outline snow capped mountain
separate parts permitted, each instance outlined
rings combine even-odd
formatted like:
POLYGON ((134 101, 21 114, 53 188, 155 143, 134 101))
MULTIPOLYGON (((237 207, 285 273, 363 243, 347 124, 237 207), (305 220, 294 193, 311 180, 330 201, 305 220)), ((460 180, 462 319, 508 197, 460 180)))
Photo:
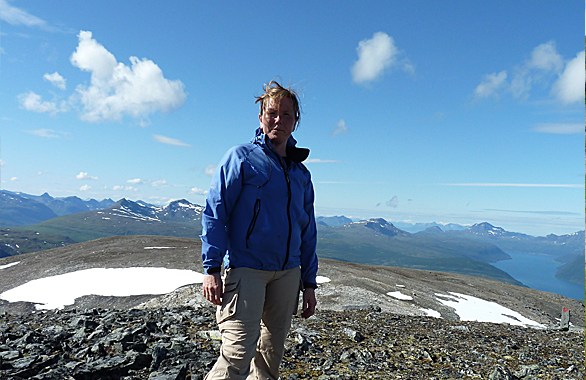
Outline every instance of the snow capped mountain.
POLYGON ((163 208, 162 208, 160 212, 161 216, 160 217, 164 219, 176 219, 191 220, 195 220, 200 218, 203 211, 204 207, 196 204, 193 204, 188 201, 184 199, 180 199, 182 200, 173 201, 163 208))
POLYGON ((487 222, 478 223, 473 225, 467 230, 475 234, 482 235, 502 236, 507 233, 503 228, 494 226, 487 222))
POLYGON ((97 212, 103 219, 122 218, 126 218, 138 221, 149 222, 185 222, 192 223, 200 219, 203 206, 193 204, 184 199, 174 201, 163 207, 157 206, 140 201, 134 201, 122 199, 111 207, 97 212))
POLYGON ((364 221, 354 222, 349 225, 356 226, 363 226, 380 234, 385 235, 390 237, 399 235, 401 236, 410 235, 406 232, 397 228, 391 223, 382 218, 372 218, 364 221))

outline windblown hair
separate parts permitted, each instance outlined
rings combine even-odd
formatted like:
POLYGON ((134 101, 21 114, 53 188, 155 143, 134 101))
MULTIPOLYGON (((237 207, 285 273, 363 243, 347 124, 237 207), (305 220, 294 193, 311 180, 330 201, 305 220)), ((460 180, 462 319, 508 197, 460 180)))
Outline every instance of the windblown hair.
POLYGON ((292 100, 295 114, 296 126, 299 124, 301 111, 297 93, 291 88, 286 88, 282 86, 276 81, 273 80, 263 86, 264 93, 261 95, 256 97, 255 103, 260 103, 260 107, 259 114, 262 115, 266 106, 267 106, 269 99, 272 99, 278 103, 282 99, 287 97, 292 100))

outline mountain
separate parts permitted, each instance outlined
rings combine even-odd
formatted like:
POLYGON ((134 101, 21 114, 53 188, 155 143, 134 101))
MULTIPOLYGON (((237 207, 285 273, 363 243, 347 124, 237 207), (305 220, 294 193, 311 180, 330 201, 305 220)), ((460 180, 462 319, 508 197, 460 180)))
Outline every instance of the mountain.
POLYGON ((316 224, 332 227, 339 227, 352 222, 352 219, 348 218, 344 216, 320 216, 316 217, 316 224))
POLYGON ((438 228, 442 231, 463 230, 467 228, 459 224, 449 223, 443 224, 435 222, 427 223, 418 223, 396 222, 392 222, 396 227, 401 229, 407 232, 414 233, 420 232, 424 231, 428 229, 433 229, 437 230, 438 228))
POLYGON ((136 202, 123 198, 108 208, 102 210, 75 214, 46 221, 33 227, 39 231, 56 233, 65 231, 77 241, 84 241, 107 236, 134 235, 161 235, 181 237, 193 237, 199 235, 201 228, 201 213, 204 207, 192 204, 185 200, 174 201, 163 207, 157 206, 140 201, 136 202))
POLYGON ((330 227, 318 224, 318 254, 322 257, 357 263, 392 266, 449 272, 487 277, 515 284, 520 284, 506 273, 492 266, 489 262, 510 258, 507 254, 493 244, 461 238, 443 239, 444 235, 426 234, 411 234, 397 228, 392 224, 381 218, 376 218, 358 222, 354 222, 338 227, 330 227))
MULTIPOLYGON (((351 262, 450 272, 496 279, 509 283, 520 284, 517 280, 492 264, 499 261, 508 260, 520 253, 543 254, 553 257, 559 264, 558 278, 571 283, 584 284, 584 266, 577 265, 584 257, 584 230, 571 235, 537 237, 506 231, 487 222, 479 223, 469 227, 457 227, 430 223, 426 229, 412 234, 381 218, 376 218, 354 222, 345 216, 329 217, 318 217, 318 253, 320 257, 331 258, 351 262)), ((110 236, 139 235, 158 235, 193 238, 201 234, 201 214, 203 207, 183 199, 172 202, 165 206, 157 206, 141 201, 122 199, 117 202, 82 201, 95 210, 59 216, 46 205, 53 205, 56 211, 74 210, 74 205, 80 205, 80 199, 75 197, 62 198, 59 202, 47 194, 37 197, 8 192, 0 192, 0 198, 3 202, 0 214, 30 215, 28 220, 51 218, 38 223, 13 227, 0 228, 0 257, 48 249, 110 236), (30 210, 38 210, 42 217, 36 216, 30 210), (64 202, 72 206, 67 208, 63 207, 64 202)))
POLYGON ((115 202, 110 199, 106 199, 99 201, 94 199, 84 200, 74 196, 59 198, 52 197, 47 193, 37 196, 24 193, 11 192, 4 190, 0 190, 0 226, 18 226, 34 224, 60 216, 101 209, 109 207, 115 202))
POLYGON ((138 235, 162 235, 182 237, 197 237, 201 230, 201 213, 204 207, 192 204, 184 199, 174 201, 163 207, 156 206, 140 201, 135 202, 124 198, 105 209, 77 213, 54 218, 32 225, 7 228, 0 228, 3 237, 0 241, 0 257, 58 247, 77 242, 81 242, 109 236, 138 235))
POLYGON ((57 215, 54 211, 42 203, 19 195, 15 193, 4 191, 0 191, 0 226, 14 226, 34 224, 46 220, 56 217, 57 215))

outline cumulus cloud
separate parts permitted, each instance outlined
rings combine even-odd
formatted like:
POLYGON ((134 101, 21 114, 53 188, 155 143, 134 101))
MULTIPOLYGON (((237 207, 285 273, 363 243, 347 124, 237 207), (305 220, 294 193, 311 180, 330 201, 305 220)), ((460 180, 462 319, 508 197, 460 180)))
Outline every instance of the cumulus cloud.
POLYGON ((584 101, 584 95, 585 73, 584 68, 585 56, 585 52, 581 50, 576 57, 569 61, 553 86, 552 91, 554 95, 557 99, 566 104, 580 102, 584 101))
POLYGON ((558 53, 554 42, 550 41, 539 45, 532 51, 531 56, 527 63, 527 67, 534 69, 546 71, 559 71, 563 66, 563 60, 562 56, 558 53))
POLYGON ((135 178, 127 180, 127 183, 132 184, 142 184, 143 182, 143 180, 139 178, 135 178))
POLYGON ((497 96, 506 91, 517 99, 527 99, 536 87, 548 89, 555 99, 565 104, 580 102, 584 100, 584 51, 579 52, 576 57, 566 62, 558 52, 554 42, 550 41, 534 47, 528 59, 510 70, 510 74, 507 70, 485 75, 474 91, 474 97, 479 98, 487 98, 493 96, 497 96))
POLYGON ((153 138, 156 141, 164 144, 183 147, 190 147, 191 145, 184 142, 180 140, 173 138, 160 135, 154 135, 153 138))
POLYGON ((207 190, 196 187, 194 187, 190 189, 190 193, 192 194, 201 195, 205 195, 207 194, 207 190))
POLYGON ((43 79, 44 79, 52 84, 56 87, 60 89, 65 90, 66 88, 66 80, 57 72, 55 72, 50 74, 48 73, 44 74, 43 79))
POLYGON ((86 172, 83 172, 83 171, 78 174, 77 174, 75 178, 79 180, 97 180, 98 178, 99 177, 91 176, 86 172))
POLYGON ((403 69, 409 72, 413 72, 413 66, 404 60, 400 62, 399 57, 400 52, 395 43, 393 38, 384 32, 375 32, 371 38, 360 41, 357 48, 358 58, 351 69, 353 81, 359 84, 364 84, 375 80, 382 76, 385 71, 396 65, 401 65, 403 69))
POLYGON ((81 31, 78 36, 79 42, 76 50, 70 58, 71 63, 76 67, 91 74, 90 86, 79 85, 76 90, 83 108, 82 119, 92 122, 97 122, 109 120, 119 120, 124 116, 129 116, 140 119, 158 111, 166 112, 176 108, 183 104, 186 97, 183 82, 176 80, 166 79, 161 69, 152 61, 148 59, 140 59, 134 56, 130 57, 130 66, 117 61, 113 54, 95 40, 90 31, 81 31))
POLYGON ((87 185, 83 185, 78 189, 82 192, 85 192, 91 190, 91 186, 87 185))
POLYGON ((42 97, 34 92, 30 92, 23 94, 19 95, 18 99, 20 103, 21 107, 29 111, 37 112, 42 113, 56 114, 60 112, 64 112, 67 108, 64 102, 59 104, 56 102, 43 100, 42 97))
POLYGON ((333 129, 333 134, 334 136, 345 133, 348 131, 348 128, 344 119, 340 119, 337 123, 337 124, 334 130, 333 129))
POLYGON ((0 20, 12 25, 21 25, 31 27, 44 27, 48 24, 43 20, 35 16, 34 16, 23 10, 15 7, 9 4, 8 0, 0 0, 0 20))
POLYGON ((507 77, 507 71, 501 71, 498 73, 492 73, 485 76, 479 85, 475 89, 474 93, 477 98, 484 98, 493 96, 498 94, 499 91, 505 86, 507 77))

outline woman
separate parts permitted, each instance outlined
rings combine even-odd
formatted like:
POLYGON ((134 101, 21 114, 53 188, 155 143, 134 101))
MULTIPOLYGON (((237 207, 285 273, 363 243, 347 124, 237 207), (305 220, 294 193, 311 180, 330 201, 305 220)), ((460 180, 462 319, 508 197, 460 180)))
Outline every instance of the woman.
POLYGON ((309 149, 297 148, 292 134, 300 120, 300 108, 298 98, 294 92, 273 81, 264 87, 264 93, 255 100, 260 106, 259 119, 260 125, 252 142, 232 147, 223 158, 213 178, 202 218, 202 258, 204 270, 203 293, 205 298, 218 306, 216 317, 222 337, 220 356, 206 379, 277 379, 284 350, 284 343, 291 324, 292 315, 296 312, 300 286, 303 292, 302 317, 307 318, 314 314, 316 303, 315 293, 318 264, 316 252, 316 229, 313 205, 314 195, 310 173, 302 163, 309 155, 309 149), (225 270, 224 284, 220 275, 222 263, 225 270))

